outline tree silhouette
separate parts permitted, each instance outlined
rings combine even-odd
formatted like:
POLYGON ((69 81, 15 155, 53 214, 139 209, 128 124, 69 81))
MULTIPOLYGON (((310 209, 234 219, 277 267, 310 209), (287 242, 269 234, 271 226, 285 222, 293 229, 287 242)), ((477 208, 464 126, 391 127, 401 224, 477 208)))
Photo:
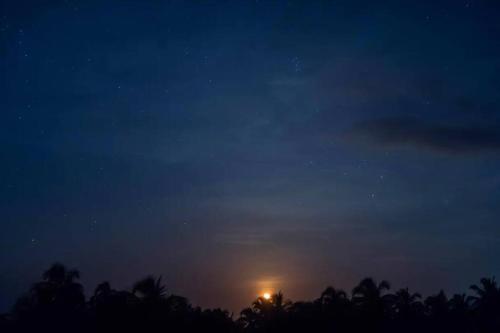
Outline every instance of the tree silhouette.
POLYGON ((68 270, 64 265, 56 263, 47 270, 43 275, 43 281, 37 283, 33 286, 32 291, 33 295, 39 303, 47 305, 58 305, 66 307, 78 307, 83 306, 85 299, 83 293, 83 288, 81 284, 76 281, 81 277, 77 270, 68 270))
POLYGON ((344 329, 349 326, 349 321, 352 320, 352 305, 345 291, 329 286, 322 292, 320 297, 314 301, 316 307, 318 312, 316 321, 319 321, 318 325, 323 329, 332 330, 339 330, 344 329))
POLYGON ((446 329, 450 318, 449 315, 449 304, 448 299, 446 295, 442 289, 438 294, 427 297, 424 302, 425 306, 425 312, 427 316, 428 325, 434 328, 435 331, 441 331, 446 329))
POLYGON ((317 301, 323 308, 328 309, 333 309, 337 310, 340 308, 345 306, 348 302, 347 295, 345 291, 336 289, 332 287, 327 287, 322 293, 320 297, 317 301))
POLYGON ((352 299, 353 303, 359 306, 364 307, 381 306, 379 305, 384 304, 385 299, 387 299, 386 295, 383 295, 386 290, 387 292, 390 288, 390 284, 384 280, 378 284, 371 278, 365 278, 353 289, 352 294, 352 299))
POLYGON ((40 327, 56 331, 71 329, 75 330, 74 324, 83 320, 83 312, 85 309, 85 299, 82 286, 78 281, 80 275, 78 271, 74 270, 69 270, 62 264, 56 263, 43 273, 41 281, 34 284, 28 294, 18 300, 14 307, 14 315, 19 318, 19 321, 25 324, 25 330, 34 327, 40 327))
POLYGON ((471 320, 471 310, 470 305, 471 301, 471 297, 464 294, 456 294, 448 301, 449 321, 449 328, 453 331, 459 331, 461 330, 472 331, 471 320))
POLYGON ((397 290, 392 297, 392 305, 393 325, 398 331, 415 332, 419 331, 421 329, 420 321, 424 312, 424 306, 420 300, 422 296, 418 293, 411 293, 408 288, 397 290))
POLYGON ((351 298, 343 290, 327 287, 316 300, 291 303, 280 291, 268 299, 260 297, 254 300, 249 308, 243 309, 236 321, 228 311, 220 309, 204 309, 193 307, 185 297, 167 293, 161 277, 149 276, 136 282, 130 290, 114 290, 108 282, 99 283, 90 299, 86 302, 79 279, 79 273, 60 264, 54 264, 42 275, 42 279, 31 287, 28 293, 20 298, 10 314, 0 315, 0 332, 132 332, 188 332, 257 333, 334 332, 343 333, 380 332, 396 333, 409 332, 500 333, 500 290, 494 278, 482 278, 479 284, 469 287, 473 295, 455 294, 449 299, 443 291, 428 297, 422 302, 420 293, 410 292, 408 288, 400 289, 393 294, 389 294, 389 284, 385 280, 378 283, 370 278, 363 279, 352 291, 351 298))
POLYGON ((374 331, 382 331, 385 323, 386 313, 390 308, 390 303, 392 299, 392 295, 386 294, 384 293, 390 289, 390 284, 384 280, 377 284, 376 281, 371 278, 365 278, 352 290, 352 302, 358 312, 358 315, 365 319, 356 323, 361 325, 363 329, 370 327, 374 331))
POLYGON ((474 291, 477 294, 471 297, 475 307, 480 308, 492 308, 498 305, 500 291, 494 278, 482 278, 480 281, 480 286, 476 285, 471 285, 470 289, 474 291))
POLYGON ((94 327, 99 328, 103 331, 127 331, 138 327, 138 309, 139 299, 133 293, 126 291, 117 291, 111 288, 110 282, 103 282, 97 286, 89 302, 89 313, 93 321, 94 327))
POLYGON ((449 311, 455 315, 461 317, 459 316, 463 316, 466 314, 470 311, 470 304, 471 296, 467 296, 464 294, 455 294, 449 301, 449 311))
POLYGON ((110 296, 112 294, 113 290, 112 290, 110 285, 109 282, 106 281, 101 283, 95 288, 93 299, 106 298, 110 296))
POLYGON ((423 310, 423 306, 420 300, 422 295, 418 293, 410 293, 408 288, 398 290, 394 295, 393 298, 394 305, 393 303, 393 308, 396 315, 404 318, 413 316, 419 314, 423 310))
POLYGON ((240 321, 243 325, 243 326, 251 331, 255 331, 259 330, 264 331, 272 331, 277 329, 282 326, 286 318, 289 309, 292 303, 284 298, 284 296, 281 291, 276 294, 271 295, 269 299, 262 297, 258 297, 252 304, 251 308, 244 309, 241 313, 240 321))
POLYGON ((480 281, 480 285, 473 285, 469 288, 477 294, 470 297, 474 309, 474 313, 478 318, 478 320, 481 324, 481 329, 487 332, 500 332, 500 290, 498 287, 494 277, 492 278, 482 278, 480 281))
POLYGON ((160 276, 157 280, 153 276, 149 276, 135 283, 133 287, 133 293, 143 300, 152 301, 158 301, 164 299, 166 294, 166 288, 161 281, 162 277, 160 276))

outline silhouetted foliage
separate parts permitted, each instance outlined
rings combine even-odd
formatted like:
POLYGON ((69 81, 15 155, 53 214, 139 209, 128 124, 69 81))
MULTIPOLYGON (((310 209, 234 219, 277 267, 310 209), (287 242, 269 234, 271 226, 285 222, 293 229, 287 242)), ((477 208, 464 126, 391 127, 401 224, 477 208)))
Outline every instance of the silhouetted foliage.
POLYGON ((487 333, 500 332, 500 289, 494 279, 483 278, 478 285, 471 285, 471 295, 455 294, 450 298, 442 291, 423 300, 421 294, 408 291, 407 287, 390 294, 390 284, 384 280, 379 283, 370 278, 363 279, 352 291, 351 296, 342 290, 331 287, 326 288, 316 300, 291 303, 280 291, 269 298, 259 297, 235 319, 229 312, 221 309, 203 309, 192 306, 186 298, 168 293, 161 277, 148 276, 134 284, 131 290, 114 290, 108 281, 98 284, 88 302, 84 298, 83 288, 79 281, 79 271, 69 270, 61 264, 55 264, 42 275, 42 280, 34 284, 30 290, 16 302, 11 313, 0 316, 0 332, 229 332, 233 333, 307 332, 436 332, 487 333))
POLYGON ((82 329, 85 322, 85 311, 86 305, 82 286, 78 281, 80 276, 78 271, 74 270, 69 270, 63 265, 56 263, 42 274, 42 281, 35 283, 27 294, 20 298, 14 306, 13 315, 15 322, 19 323, 18 327, 25 330, 37 329, 43 327, 50 331, 77 330, 82 329))
POLYGON ((251 332, 256 331, 274 331, 285 324, 288 318, 289 310, 292 303, 284 298, 283 294, 280 291, 279 293, 272 295, 270 299, 266 299, 263 297, 258 297, 253 303, 251 308, 244 309, 241 313, 241 316, 239 321, 245 329, 251 332))

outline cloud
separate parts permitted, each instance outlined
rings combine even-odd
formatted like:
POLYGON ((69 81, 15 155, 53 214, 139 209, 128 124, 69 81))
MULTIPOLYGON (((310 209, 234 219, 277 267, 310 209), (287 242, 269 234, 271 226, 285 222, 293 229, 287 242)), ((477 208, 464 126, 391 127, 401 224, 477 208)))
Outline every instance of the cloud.
POLYGON ((488 127, 476 127, 456 126, 446 125, 419 120, 412 118, 380 118, 357 123, 351 129, 348 134, 349 138, 359 142, 386 147, 395 146, 411 146, 415 148, 440 152, 451 153, 469 153, 491 151, 500 151, 500 130, 488 127))

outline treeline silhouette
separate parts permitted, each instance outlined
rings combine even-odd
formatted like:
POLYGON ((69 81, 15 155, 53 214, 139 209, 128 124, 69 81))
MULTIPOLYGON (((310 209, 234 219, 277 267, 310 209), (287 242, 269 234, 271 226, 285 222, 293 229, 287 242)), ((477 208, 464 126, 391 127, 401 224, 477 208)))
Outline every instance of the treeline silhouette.
POLYGON ((0 317, 0 332, 222 332, 437 332, 500 332, 500 289, 493 278, 482 278, 478 284, 470 286, 470 295, 458 294, 448 297, 443 291, 423 299, 419 293, 413 293, 406 288, 391 292, 388 281, 377 282, 370 278, 363 279, 349 294, 342 290, 331 287, 326 288, 318 299, 311 301, 291 302, 280 292, 267 299, 259 297, 237 317, 222 309, 203 309, 191 305, 186 298, 168 293, 160 278, 147 277, 137 282, 131 290, 114 290, 107 281, 99 284, 90 299, 86 300, 79 279, 79 271, 69 270, 61 264, 55 264, 43 274, 41 281, 34 284, 29 291, 16 302, 11 312, 0 317))

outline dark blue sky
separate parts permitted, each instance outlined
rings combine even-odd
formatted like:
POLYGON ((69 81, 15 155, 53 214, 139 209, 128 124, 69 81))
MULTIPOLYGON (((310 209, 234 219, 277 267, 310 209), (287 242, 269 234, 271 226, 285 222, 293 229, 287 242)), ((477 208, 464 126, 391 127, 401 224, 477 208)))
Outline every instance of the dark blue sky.
POLYGON ((116 288, 126 288, 148 273, 162 274, 170 291, 187 296, 194 304, 240 308, 264 290, 282 290, 293 299, 317 297, 327 284, 349 289, 364 275, 389 279, 397 287, 408 286, 428 293, 444 286, 450 291, 464 290, 481 276, 500 275, 500 8, 496 1, 42 1, 1 0, 0 13, 0 210, 0 309, 7 309, 54 260, 80 269, 87 293, 100 281, 109 279, 116 288))

